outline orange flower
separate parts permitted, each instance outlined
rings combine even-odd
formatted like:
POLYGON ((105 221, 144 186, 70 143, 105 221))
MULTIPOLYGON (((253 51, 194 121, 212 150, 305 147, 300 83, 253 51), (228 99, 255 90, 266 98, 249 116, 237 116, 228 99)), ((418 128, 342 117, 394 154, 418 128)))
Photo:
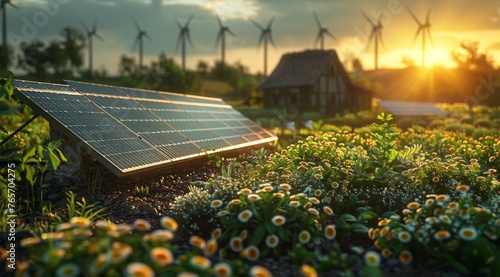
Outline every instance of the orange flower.
POLYGON ((236 252, 240 252, 241 251, 243 246, 242 241, 243 240, 239 237, 232 237, 230 241, 230 248, 234 251, 236 252))
POLYGON ((286 218, 280 215, 277 215, 273 217, 271 221, 272 221, 272 223, 276 226, 280 226, 284 224, 285 222, 286 224, 286 218))
POLYGON ((304 230, 299 233, 299 241, 303 244, 307 243, 307 241, 308 243, 311 237, 310 233, 306 230, 304 230))
POLYGON ((204 250, 206 247, 206 243, 204 239, 198 236, 191 236, 189 240, 190 245, 194 246, 202 250, 204 250))
POLYGON ((325 207, 324 205, 323 210, 327 215, 333 215, 333 211, 330 207, 326 206, 325 207))
POLYGON ((407 208, 411 210, 415 210, 419 208, 420 206, 421 205, 417 202, 412 202, 408 204, 407 207, 407 208))
POLYGON ((202 269, 206 269, 210 267, 211 265, 211 261, 208 259, 202 256, 192 256, 190 260, 190 264, 198 268, 202 269))
POLYGON ((146 231, 150 230, 151 226, 151 225, 148 221, 141 219, 136 219, 133 224, 134 228, 141 231, 146 231))
POLYGON ((434 238, 437 240, 442 240, 447 239, 451 237, 451 234, 447 231, 445 230, 441 230, 439 231, 434 234, 434 238))
POLYGON ((165 216, 161 218, 160 222, 162 227, 170 230, 174 232, 178 229, 178 225, 176 221, 172 218, 168 216, 165 216))
POLYGON ((317 272, 315 268, 307 264, 303 264, 300 269, 302 276, 307 277, 316 277, 318 276, 317 272))
POLYGON ((266 239, 266 245, 271 248, 273 248, 277 246, 279 242, 279 238, 275 235, 268 235, 266 239))
POLYGON ((327 239, 332 240, 335 238, 337 233, 334 225, 327 225, 325 229, 325 235, 327 239))
POLYGON ((399 260, 401 263, 406 265, 412 262, 413 258, 412 254, 408 250, 404 250, 400 253, 399 258, 399 260))
POLYGON ((217 239, 221 236, 222 232, 222 229, 220 228, 215 229, 212 233, 211 236, 213 239, 217 239))
POLYGON ((214 255, 217 251, 218 247, 218 245, 215 239, 211 239, 207 241, 206 247, 204 251, 204 255, 206 256, 210 256, 214 255))
POLYGON ((389 258, 392 254, 392 252, 388 249, 386 248, 382 250, 381 253, 384 258, 389 258))
POLYGON ((252 268, 250 270, 250 276, 253 277, 272 277, 272 274, 265 268, 261 266, 252 266, 252 268))
POLYGON ((220 277, 227 277, 232 276, 232 269, 228 264, 224 263, 218 263, 213 267, 215 276, 220 277))
POLYGON ((156 247, 152 249, 151 250, 150 255, 152 260, 156 262, 159 266, 163 267, 170 264, 174 261, 174 257, 171 251, 170 250, 163 247, 156 247))
POLYGON ((461 186, 457 186, 456 189, 457 191, 462 192, 466 192, 470 190, 470 187, 467 185, 459 185, 461 186))
POLYGON ((247 230, 244 230, 240 232, 239 237, 243 240, 245 240, 247 238, 248 232, 247 230))
POLYGON ((279 185, 282 190, 288 191, 292 189, 292 187, 288 184, 284 183, 279 185))
POLYGON ((252 245, 243 250, 242 253, 245 258, 249 260, 254 261, 258 260, 259 256, 260 256, 260 252, 258 248, 252 245))

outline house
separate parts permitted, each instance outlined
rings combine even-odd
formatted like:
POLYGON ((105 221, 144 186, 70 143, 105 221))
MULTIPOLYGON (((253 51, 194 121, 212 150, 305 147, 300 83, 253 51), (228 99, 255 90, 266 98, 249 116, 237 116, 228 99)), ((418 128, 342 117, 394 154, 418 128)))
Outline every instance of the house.
POLYGON ((352 112, 371 109, 373 92, 369 90, 356 86, 352 83, 346 71, 341 63, 335 50, 308 50, 301 52, 285 54, 270 76, 258 87, 263 90, 263 108, 284 110, 289 113, 303 113, 314 112, 324 115, 330 115, 347 110, 352 112))

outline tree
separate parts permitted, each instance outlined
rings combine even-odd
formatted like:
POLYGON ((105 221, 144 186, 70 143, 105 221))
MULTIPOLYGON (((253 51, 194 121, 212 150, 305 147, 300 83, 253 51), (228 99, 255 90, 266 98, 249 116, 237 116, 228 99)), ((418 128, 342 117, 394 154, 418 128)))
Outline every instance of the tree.
POLYGON ((121 77, 135 77, 139 71, 138 65, 137 65, 135 60, 134 57, 130 57, 123 54, 120 58, 119 69, 119 73, 121 77))
POLYGON ((65 27, 61 32, 61 36, 63 37, 63 41, 64 49, 67 55, 67 61, 70 65, 71 73, 74 73, 75 69, 80 68, 83 64, 83 52, 86 46, 86 36, 77 29, 70 27, 65 27))
POLYGON ((359 72, 364 70, 363 67, 363 65, 361 59, 357 57, 353 57, 352 60, 352 67, 354 72, 359 72))
POLYGON ((30 42, 22 42, 20 46, 22 55, 19 56, 18 61, 18 66, 22 69, 28 72, 29 75, 32 75, 40 78, 44 78, 47 74, 47 54, 45 51, 45 44, 40 40, 36 39, 30 42))
POLYGON ((207 62, 200 60, 199 59, 197 66, 198 72, 200 72, 202 74, 206 75, 208 72, 209 66, 207 62))
POLYGON ((460 44, 460 48, 452 52, 451 55, 453 59, 456 63, 458 68, 476 72, 480 74, 489 73, 494 71, 494 62, 492 57, 485 52, 480 54, 479 49, 479 42, 475 41, 465 41, 460 44))
POLYGON ((60 42, 54 40, 46 47, 45 51, 47 63, 53 70, 54 71, 53 73, 57 75, 61 74, 65 71, 68 58, 67 52, 65 50, 62 46, 60 42))

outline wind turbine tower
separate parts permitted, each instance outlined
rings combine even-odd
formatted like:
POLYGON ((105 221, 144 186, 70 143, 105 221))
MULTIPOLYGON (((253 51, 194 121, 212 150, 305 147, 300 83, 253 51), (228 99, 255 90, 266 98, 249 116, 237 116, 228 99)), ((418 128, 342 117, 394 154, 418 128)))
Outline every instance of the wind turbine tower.
POLYGON ((418 28, 413 40, 412 45, 420 34, 422 34, 422 67, 426 66, 425 65, 425 60, 426 38, 426 33, 428 36, 432 43, 433 41, 430 32, 430 26, 431 28, 430 19, 431 9, 428 10, 426 16, 425 21, 424 23, 420 22, 416 16, 413 12, 408 6, 407 9, 408 11, 412 17, 416 22, 418 24, 418 28))
POLYGON ((150 40, 152 40, 150 36, 148 35, 146 31, 141 29, 137 21, 135 19, 133 20, 137 30, 138 34, 134 43, 133 49, 135 49, 136 45, 139 44, 139 69, 142 73, 143 65, 143 38, 145 37, 149 39, 150 40))
POLYGON ((219 16, 217 16, 217 20, 220 28, 216 39, 215 46, 217 48, 220 42, 221 48, 221 57, 222 65, 224 68, 225 64, 225 44, 226 32, 234 37, 235 37, 235 35, 229 28, 229 27, 223 25, 221 20, 219 16))
POLYGON ((177 50, 179 48, 179 44, 181 44, 182 58, 182 67, 183 71, 185 71, 186 65, 185 66, 186 54, 186 42, 188 42, 193 48, 193 44, 192 41, 190 37, 190 32, 189 25, 192 19, 193 19, 193 15, 191 15, 183 26, 177 19, 176 21, 179 28, 179 34, 177 40, 177 44, 176 48, 177 50))
POLYGON ((368 49, 370 45, 372 40, 374 40, 374 49, 375 55, 374 60, 375 58, 374 64, 375 70, 378 70, 378 54, 379 40, 382 45, 383 45, 382 32, 383 26, 381 22, 382 18, 382 13, 378 19, 377 23, 373 22, 363 10, 360 10, 362 14, 372 27, 369 37, 367 47, 368 49))
POLYGON ((99 34, 98 35, 96 30, 97 24, 97 17, 94 21, 94 22, 93 26, 91 30, 87 27, 83 21, 81 21, 81 23, 86 33, 87 37, 88 46, 89 54, 88 58, 89 60, 88 62, 89 66, 89 76, 92 77, 93 73, 93 37, 95 37, 100 40, 102 41, 104 40, 99 34))
POLYGON ((337 39, 329 32, 328 28, 322 26, 320 21, 315 11, 313 14, 317 25, 319 30, 314 43, 315 47, 320 41, 321 50, 324 50, 324 40, 325 36, 328 36, 334 39, 337 39))
POLYGON ((261 30, 261 34, 259 38, 258 45, 259 48, 261 44, 262 45, 264 46, 264 77, 267 77, 267 55, 268 45, 269 41, 276 49, 276 45, 273 40, 271 32, 272 32, 271 27, 274 20, 274 16, 265 28, 260 25, 255 21, 251 19, 251 21, 255 26, 261 30))

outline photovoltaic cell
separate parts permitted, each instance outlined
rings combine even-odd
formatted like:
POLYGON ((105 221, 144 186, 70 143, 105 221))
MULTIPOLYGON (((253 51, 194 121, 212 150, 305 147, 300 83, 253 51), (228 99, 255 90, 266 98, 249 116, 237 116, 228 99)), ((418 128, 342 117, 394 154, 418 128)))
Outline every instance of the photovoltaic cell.
POLYGON ((180 161, 187 161, 210 152, 216 152, 255 145, 262 145, 273 141, 277 138, 243 116, 220 99, 138 89, 117 87, 70 81, 64 81, 69 85, 61 85, 27 81, 15 80, 14 85, 19 98, 48 120, 57 129, 73 140, 91 155, 119 176, 180 161))

